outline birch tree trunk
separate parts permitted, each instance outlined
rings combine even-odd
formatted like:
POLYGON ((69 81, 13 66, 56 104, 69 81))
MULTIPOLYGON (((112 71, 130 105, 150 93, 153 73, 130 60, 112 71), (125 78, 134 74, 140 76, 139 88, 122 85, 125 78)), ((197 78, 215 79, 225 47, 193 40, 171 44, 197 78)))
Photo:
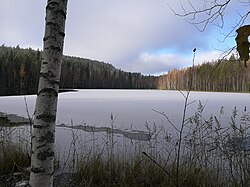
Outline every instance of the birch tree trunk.
POLYGON ((36 102, 35 115, 32 136, 32 150, 31 161, 30 182, 30 186, 35 187, 46 187, 53 186, 54 158, 55 125, 57 108, 58 95, 62 61, 63 47, 65 33, 65 25, 67 5, 67 0, 48 0, 46 8, 46 20, 43 52, 42 59, 37 97, 36 102))

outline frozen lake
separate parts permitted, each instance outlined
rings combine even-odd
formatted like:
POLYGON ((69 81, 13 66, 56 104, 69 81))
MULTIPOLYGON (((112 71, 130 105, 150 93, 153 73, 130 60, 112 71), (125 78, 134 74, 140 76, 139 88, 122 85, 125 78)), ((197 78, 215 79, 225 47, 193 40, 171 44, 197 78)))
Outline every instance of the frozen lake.
MULTIPOLYGON (((94 154, 98 154, 106 156, 111 155, 110 150, 115 150, 115 154, 130 158, 132 154, 136 152, 140 154, 144 151, 156 154, 158 156, 160 152, 163 156, 169 154, 166 150, 175 146, 176 142, 177 132, 159 112, 164 112, 178 129, 181 125, 185 98, 179 91, 153 90, 80 90, 76 92, 59 93, 57 124, 61 126, 56 129, 56 149, 63 163, 68 159, 68 155, 74 157, 75 153, 74 150, 83 155, 94 154), (65 126, 74 124, 74 129, 70 129, 65 126), (110 119, 111 113, 114 119, 113 124, 110 119), (111 125, 113 129, 111 132, 111 125)), ((200 101, 205 107, 202 115, 204 119, 208 119, 211 115, 216 116, 224 126, 229 126, 233 110, 236 106, 239 115, 237 116, 238 121, 246 108, 249 112, 250 102, 250 95, 243 93, 226 93, 204 92, 191 92, 187 109, 187 118, 194 116, 200 101), (220 116, 221 107, 223 107, 223 115, 220 116)), ((19 115, 27 118, 24 96, 10 96, 8 97, 0 97, 0 112, 19 115)), ((18 129, 12 133, 13 137, 27 138, 26 146, 29 141, 29 126, 18 128, 18 129), (23 128, 23 132, 18 130, 23 128)), ((26 97, 29 112, 31 116, 34 111, 36 95, 30 95, 26 97)), ((185 126, 185 135, 190 134, 189 125, 185 126)))
MULTIPOLYGON (((169 162, 174 164, 176 156, 176 146, 178 142, 178 133, 159 112, 164 112, 176 127, 180 128, 182 120, 185 98, 179 91, 153 90, 80 90, 76 92, 59 93, 59 97, 57 123, 60 127, 56 128, 56 157, 60 162, 59 172, 67 171, 74 172, 75 160, 93 158, 95 158, 90 155, 110 159, 114 157, 130 160, 135 155, 140 155, 144 152, 159 158, 170 158, 169 162), (115 120, 112 123, 110 119, 111 114, 115 120), (67 128, 70 124, 74 124, 72 128, 67 128)), ((217 130, 203 126, 199 132, 201 125, 198 125, 195 133, 196 141, 192 144, 191 138, 195 135, 192 129, 195 125, 188 123, 185 127, 183 133, 181 153, 184 157, 190 154, 195 158, 199 158, 191 152, 190 146, 194 145, 203 152, 198 151, 199 154, 208 154, 213 164, 218 165, 213 162, 217 159, 221 160, 224 148, 229 149, 234 145, 239 149, 250 150, 250 137, 248 132, 244 134, 244 140, 237 136, 233 139, 229 139, 233 131, 226 130, 230 125, 232 113, 235 107, 237 108, 237 114, 236 126, 243 125, 243 129, 249 127, 250 117, 249 119, 250 94, 241 93, 190 92, 186 118, 192 117, 196 112, 200 102, 205 106, 202 115, 202 124, 209 124, 204 122, 212 115, 218 118, 213 118, 213 125, 216 126, 215 119, 218 119, 224 127, 217 130), (247 119, 242 123, 238 123, 241 119, 242 114, 247 119), (223 106, 223 113, 220 112, 223 106)), ((9 97, 0 97, 0 112, 19 115, 27 118, 24 96, 11 96, 9 97)), ((29 149, 30 141, 29 126, 23 126, 12 131, 11 137, 17 142, 24 142, 24 146, 29 149)), ((26 96, 29 113, 33 115, 35 104, 36 95, 26 96)), ((227 172, 229 170, 227 160, 221 163, 227 172)))
MULTIPOLYGON (((74 125, 89 125, 97 127, 110 127, 111 124, 110 119, 111 114, 116 118, 114 122, 115 127, 121 129, 130 129, 145 130, 145 123, 168 126, 168 124, 163 116, 153 110, 165 113, 176 126, 180 126, 182 117, 184 104, 184 96, 178 91, 154 90, 90 90, 80 90, 76 92, 59 93, 57 124, 65 123, 69 125, 72 121, 74 125)), ((225 123, 227 122, 227 118, 230 118, 233 109, 236 105, 238 111, 242 111, 246 108, 249 109, 250 105, 250 95, 245 93, 196 92, 191 92, 189 99, 190 104, 187 111, 188 116, 194 115, 200 101, 205 106, 204 113, 204 117, 208 117, 212 115, 219 116, 221 108, 222 106, 224 109, 225 123)), ((15 114, 22 116, 27 117, 27 114, 25 106, 24 96, 11 96, 7 97, 0 97, 0 112, 15 114)), ((26 98, 30 115, 32 115, 34 111, 35 101, 36 95, 28 95, 26 98)))

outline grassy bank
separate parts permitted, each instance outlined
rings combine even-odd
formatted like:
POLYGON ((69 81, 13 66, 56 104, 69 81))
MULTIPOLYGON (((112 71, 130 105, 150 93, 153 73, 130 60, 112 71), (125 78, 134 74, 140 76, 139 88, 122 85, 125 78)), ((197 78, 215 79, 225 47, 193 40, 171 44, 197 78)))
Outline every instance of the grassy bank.
MULTIPOLYGON (((23 142, 21 136, 17 137, 15 137, 15 142, 13 139, 12 134, 15 129, 15 128, 5 124, 1 126, 0 133, 0 182, 0 186, 14 186, 15 183, 23 180, 27 179, 28 173, 27 167, 28 168, 30 164, 29 151, 29 147, 27 147, 27 142, 23 142)), ((5 119, 4 122, 6 122, 5 119)))
POLYGON ((230 117, 224 116, 222 107, 219 116, 210 116, 207 120, 203 116, 204 106, 200 103, 198 108, 194 115, 186 118, 182 137, 181 146, 177 145, 180 141, 178 133, 170 135, 168 127, 152 125, 147 124, 148 131, 151 135, 151 139, 147 142, 132 140, 125 140, 119 141, 120 137, 111 132, 106 134, 90 133, 87 138, 82 139, 84 133, 71 128, 72 140, 69 153, 70 157, 67 161, 74 176, 77 186, 118 186, 122 187, 133 186, 193 186, 250 186, 250 157, 249 138, 250 116, 248 110, 238 111, 235 107, 230 117), (227 118, 228 124, 221 125, 222 118, 227 118), (97 138, 102 135, 101 139, 97 138))
MULTIPOLYGON (((139 186, 137 187, 170 186, 180 187, 211 186, 250 186, 250 156, 249 139, 250 115, 246 108, 242 112, 234 108, 230 117, 224 116, 222 107, 219 116, 211 116, 206 120, 203 115, 204 107, 200 102, 198 107, 193 116, 187 116, 184 121, 182 139, 179 138, 180 131, 175 126, 171 126, 169 119, 166 117, 167 126, 152 124, 145 124, 151 137, 150 141, 142 141, 125 138, 116 134, 111 131, 106 133, 88 132, 82 131, 78 129, 61 129, 65 138, 69 137, 70 142, 63 155, 61 150, 58 150, 55 163, 58 167, 55 179, 55 186, 76 186, 89 187, 96 186, 110 187, 115 186, 122 187, 139 186), (228 124, 221 125, 222 118, 226 118, 228 124)), ((21 132, 17 131, 19 140, 10 138, 13 131, 13 127, 9 127, 1 130, 0 173, 1 181, 12 178, 13 174, 18 172, 19 180, 28 178, 26 169, 29 165, 29 143, 22 140, 23 136, 21 132)), ((115 127, 115 120, 110 120, 112 129, 115 127)))

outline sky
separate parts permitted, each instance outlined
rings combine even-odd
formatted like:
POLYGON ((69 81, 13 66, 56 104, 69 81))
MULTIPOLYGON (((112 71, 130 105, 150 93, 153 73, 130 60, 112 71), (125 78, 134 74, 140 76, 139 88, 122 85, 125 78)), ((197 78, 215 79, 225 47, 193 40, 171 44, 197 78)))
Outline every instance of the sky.
MULTIPOLYGON (((67 55, 80 57, 107 62, 122 70, 134 72, 140 72, 146 75, 157 75, 165 73, 174 68, 181 68, 191 66, 193 58, 193 49, 197 48, 195 59, 195 64, 199 64, 204 62, 218 59, 223 51, 236 45, 233 37, 227 37, 225 41, 221 42, 225 36, 239 20, 239 14, 249 9, 249 4, 245 6, 237 0, 233 0, 226 10, 224 16, 224 25, 223 29, 218 28, 216 19, 212 24, 208 25, 205 31, 201 32, 183 18, 175 15, 169 6, 178 12, 182 12, 180 0, 72 0, 68 0, 68 8, 66 24, 66 33, 64 47, 64 54, 67 55)), ((43 41, 45 18, 45 12, 46 0, 0 0, 0 45, 11 46, 19 46, 23 48, 32 47, 34 50, 43 48, 43 41)), ((202 0, 191 0, 196 7, 202 7, 202 0)), ((186 10, 191 10, 187 0, 181 0, 186 10)), ((249 24, 250 21, 248 17, 245 23, 249 24)), ((202 15, 199 19, 205 18, 202 15)), ((231 35, 235 35, 234 31, 231 35)))

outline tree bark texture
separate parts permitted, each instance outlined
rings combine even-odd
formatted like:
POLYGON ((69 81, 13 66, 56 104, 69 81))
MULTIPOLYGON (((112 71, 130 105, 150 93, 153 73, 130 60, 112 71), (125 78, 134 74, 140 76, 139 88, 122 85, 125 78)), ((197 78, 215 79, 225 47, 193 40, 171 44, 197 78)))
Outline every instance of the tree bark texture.
POLYGON ((248 88, 249 91, 250 85, 250 58, 246 63, 247 67, 246 68, 246 77, 248 88))
POLYGON ((36 104, 34 122, 32 134, 32 150, 31 161, 30 182, 30 186, 35 187, 44 187, 53 186, 54 158, 55 125, 57 108, 58 95, 62 61, 63 47, 65 33, 65 25, 67 6, 67 0, 48 0, 46 8, 46 16, 45 35, 43 41, 44 42, 42 60, 36 104))

